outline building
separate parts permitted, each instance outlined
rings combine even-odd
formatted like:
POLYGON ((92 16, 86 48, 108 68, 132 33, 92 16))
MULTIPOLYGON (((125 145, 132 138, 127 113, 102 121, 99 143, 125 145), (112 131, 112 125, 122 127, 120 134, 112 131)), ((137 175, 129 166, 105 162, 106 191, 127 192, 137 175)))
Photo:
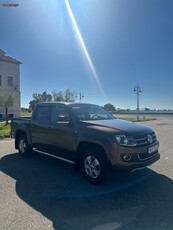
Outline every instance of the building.
MULTIPOLYGON (((0 49, 0 95, 4 102, 11 94, 12 98, 13 104, 12 106, 8 108, 8 116, 9 118, 13 117, 17 117, 20 116, 21 107, 20 90, 20 64, 23 64, 19 61, 18 61, 11 57, 5 55, 6 53, 0 49)), ((0 108, 0 118, 5 118, 5 110, 4 105, 3 107, 1 103, 0 108)))

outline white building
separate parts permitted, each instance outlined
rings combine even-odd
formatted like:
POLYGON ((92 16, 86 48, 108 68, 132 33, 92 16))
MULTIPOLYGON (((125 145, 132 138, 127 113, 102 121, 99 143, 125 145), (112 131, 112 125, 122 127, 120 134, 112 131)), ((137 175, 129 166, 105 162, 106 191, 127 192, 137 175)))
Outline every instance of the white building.
MULTIPOLYGON (((5 55, 6 53, 0 49, 0 94, 4 100, 10 95, 12 96, 13 100, 13 106, 9 107, 8 112, 9 119, 11 117, 16 117, 20 116, 20 112, 21 108, 20 103, 21 105, 20 98, 20 64, 22 64, 22 63, 10 57, 5 55)), ((4 118, 5 116, 5 109, 2 107, 0 107, 0 118, 4 118)))

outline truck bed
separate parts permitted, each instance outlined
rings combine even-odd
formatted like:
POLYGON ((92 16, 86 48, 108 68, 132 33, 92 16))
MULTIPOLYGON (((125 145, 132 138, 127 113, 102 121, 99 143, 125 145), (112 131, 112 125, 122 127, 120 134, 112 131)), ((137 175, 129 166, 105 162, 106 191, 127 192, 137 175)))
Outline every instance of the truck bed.
POLYGON ((17 118, 13 118, 11 121, 11 137, 14 138, 17 130, 22 130, 20 131, 24 130, 26 133, 30 132, 30 127, 31 117, 19 117, 17 118))

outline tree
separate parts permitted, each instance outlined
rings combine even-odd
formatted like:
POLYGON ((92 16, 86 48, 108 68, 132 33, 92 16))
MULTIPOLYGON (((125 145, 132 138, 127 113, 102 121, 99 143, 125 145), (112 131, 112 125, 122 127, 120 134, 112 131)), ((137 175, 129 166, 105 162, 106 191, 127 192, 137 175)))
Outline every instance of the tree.
POLYGON ((75 91, 73 91, 69 88, 67 89, 63 92, 62 91, 58 91, 58 92, 54 90, 52 92, 52 97, 54 102, 58 101, 67 102, 74 102, 75 100, 75 95, 76 95, 75 91))
POLYGON ((66 91, 65 89, 64 96, 64 101, 67 102, 74 102, 75 100, 75 91, 72 91, 69 87, 66 91))
POLYGON ((63 92, 61 91, 58 92, 54 90, 52 92, 52 98, 54 102, 63 101, 64 101, 63 92))
POLYGON ((45 90, 43 93, 35 93, 31 96, 33 96, 33 101, 32 99, 29 103, 29 109, 33 110, 36 104, 40 102, 51 102, 52 100, 52 95, 47 93, 45 90))
POLYGON ((52 93, 53 94, 49 94, 45 91, 42 93, 35 93, 31 96, 33 96, 33 101, 32 99, 29 103, 29 109, 32 110, 33 110, 36 104, 40 102, 52 102, 50 101, 56 102, 60 101, 67 102, 74 102, 75 100, 75 91, 73 91, 69 88, 67 89, 63 92, 64 91, 57 91, 53 90, 52 93))
POLYGON ((9 124, 8 119, 8 110, 11 105, 12 107, 14 103, 14 99, 12 95, 12 92, 6 92, 4 91, 0 93, 0 105, 3 109, 4 107, 5 112, 5 116, 6 124, 7 125, 9 124))
POLYGON ((106 111, 110 112, 114 112, 116 110, 114 106, 115 105, 113 105, 109 103, 105 104, 103 107, 106 111))

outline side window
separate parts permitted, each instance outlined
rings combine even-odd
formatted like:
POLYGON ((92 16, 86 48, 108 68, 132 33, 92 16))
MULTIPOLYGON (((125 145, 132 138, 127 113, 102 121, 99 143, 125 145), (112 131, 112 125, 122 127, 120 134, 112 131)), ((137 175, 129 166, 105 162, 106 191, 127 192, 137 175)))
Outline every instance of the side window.
POLYGON ((59 106, 55 107, 52 109, 51 121, 57 123, 64 123, 69 122, 69 115, 65 108, 61 107, 57 107, 59 106))
POLYGON ((45 121, 49 121, 50 109, 50 107, 46 106, 42 106, 44 107, 38 107, 38 109, 37 109, 35 118, 36 120, 45 121))

